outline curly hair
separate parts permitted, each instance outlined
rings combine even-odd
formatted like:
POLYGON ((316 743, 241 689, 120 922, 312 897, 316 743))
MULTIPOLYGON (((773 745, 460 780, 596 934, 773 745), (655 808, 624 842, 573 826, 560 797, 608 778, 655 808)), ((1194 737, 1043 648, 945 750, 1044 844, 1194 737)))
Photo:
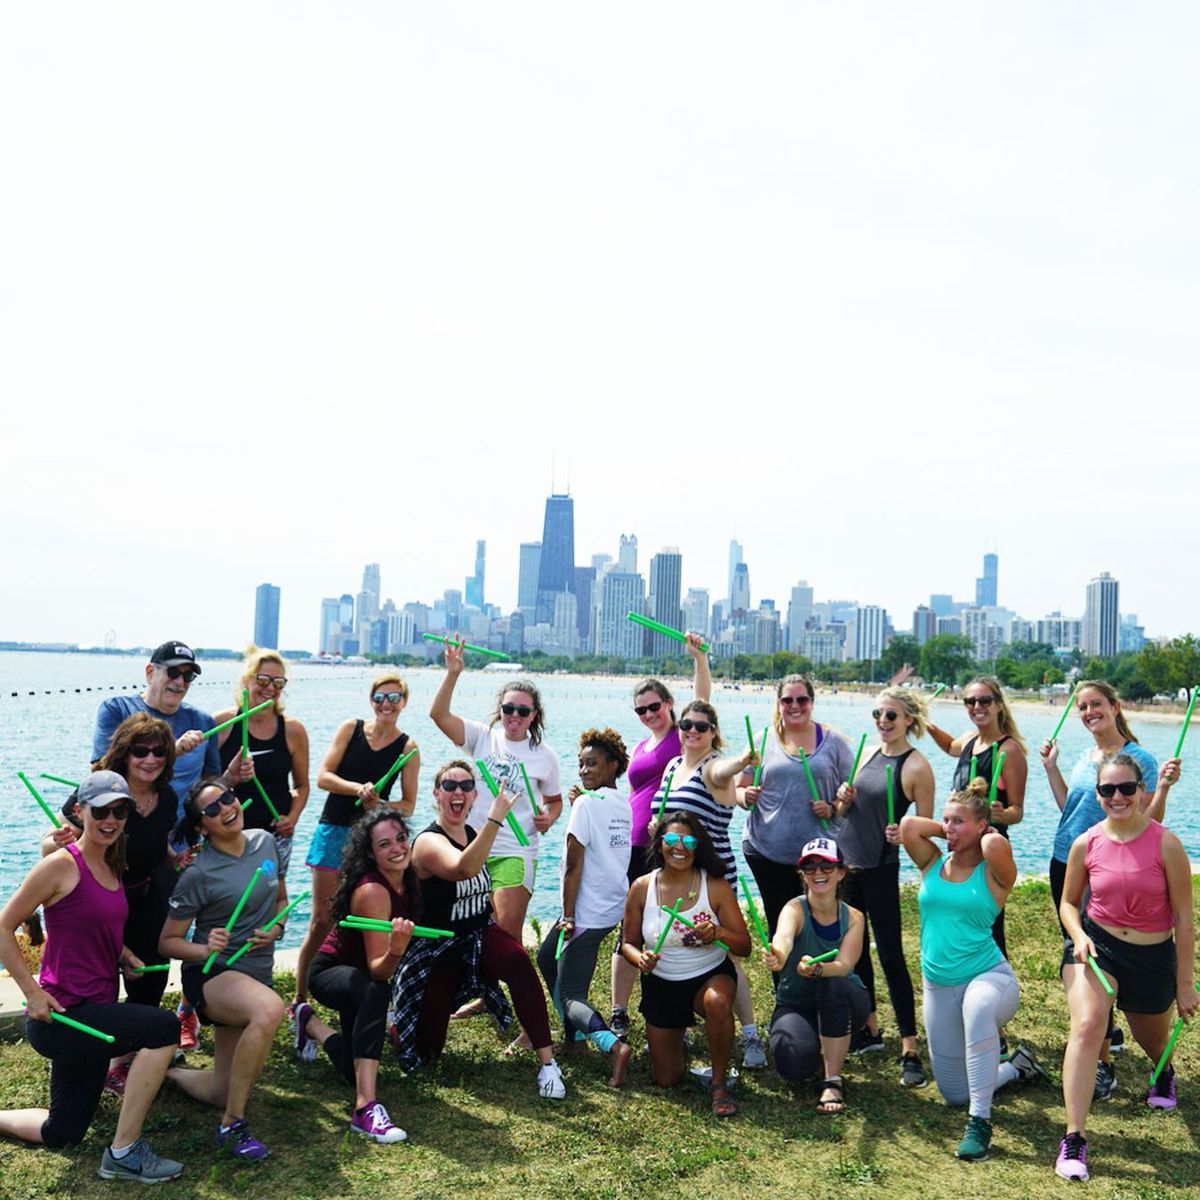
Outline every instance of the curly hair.
POLYGON ((126 777, 129 753, 134 744, 160 745, 164 752, 163 769, 153 785, 160 796, 169 790, 176 754, 174 736, 169 726, 163 721, 144 712, 137 712, 124 719, 115 730, 107 750, 94 766, 94 770, 112 770, 126 777))
POLYGON ((694 857, 694 863, 714 879, 725 879, 726 866, 716 851, 711 838, 698 816, 681 810, 667 814, 658 826, 647 850, 646 860, 650 869, 664 866, 662 840, 670 825, 685 825, 697 841, 694 857))
MULTIPOLYGON (((353 893, 360 884, 364 875, 379 868, 372 853, 372 835, 374 828, 385 822, 391 822, 398 826, 406 841, 409 835, 406 823, 394 809, 381 808, 361 819, 351 827, 350 835, 344 850, 336 890, 331 902, 331 919, 335 927, 350 914, 350 906, 353 893)), ((406 912, 411 918, 418 912, 419 890, 416 872, 410 860, 403 874, 401 890, 406 912)))
POLYGON ((589 728, 580 735, 578 748, 580 753, 589 746, 598 750, 617 766, 616 775, 617 780, 624 775, 629 765, 629 755, 624 742, 619 733, 611 728, 589 728))
POLYGON ((540 692, 530 680, 514 680, 506 683, 499 690, 496 696, 494 709, 488 721, 488 728, 494 727, 501 720, 501 707, 507 694, 511 692, 523 692, 530 696, 534 712, 528 732, 531 745, 536 746, 540 744, 544 726, 544 717, 540 692))

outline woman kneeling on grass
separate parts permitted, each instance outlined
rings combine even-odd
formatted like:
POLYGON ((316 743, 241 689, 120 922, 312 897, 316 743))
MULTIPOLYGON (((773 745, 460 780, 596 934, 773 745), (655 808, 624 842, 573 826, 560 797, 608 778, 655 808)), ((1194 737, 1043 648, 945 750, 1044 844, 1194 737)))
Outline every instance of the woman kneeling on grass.
POLYGON ((736 974, 729 953, 744 957, 750 953, 750 938, 731 886, 724 879, 725 868, 698 816, 679 811, 669 814, 653 835, 650 854, 656 868, 633 882, 625 906, 622 955, 642 972, 641 1012, 645 1020, 654 1082, 663 1088, 675 1085, 685 1076, 684 1031, 703 1016, 711 1063, 710 1095, 713 1114, 721 1118, 737 1115, 738 1107, 728 1091, 727 1080, 732 1039, 736 974), (674 922, 666 909, 672 909, 684 919, 674 922))
POLYGON ((992 935, 993 924, 1004 907, 1017 875, 1009 841, 989 826, 988 782, 978 777, 948 799, 941 822, 909 814, 901 821, 901 835, 906 851, 922 873, 918 901, 921 918, 920 946, 924 988, 924 1015, 929 1049, 938 1088, 949 1105, 969 1105, 967 1127, 956 1153, 961 1160, 981 1161, 987 1158, 992 1135, 991 1108, 995 1090, 1015 1080, 1028 1081, 1046 1075, 1026 1046, 1018 1046, 1007 1061, 1000 1062, 1000 1028, 1014 1016, 1020 1000, 1016 976, 992 935), (933 840, 945 837, 949 854, 944 856, 933 840))
POLYGON ((813 1078, 822 1059, 825 1073, 819 1087, 817 1112, 822 1115, 836 1114, 844 1109, 844 1085, 841 1073, 853 1030, 861 1028, 871 1007, 869 994, 854 969, 863 949, 864 921, 862 913, 838 899, 838 890, 847 873, 840 847, 829 838, 820 837, 804 845, 798 864, 806 894, 787 902, 781 913, 770 948, 763 953, 766 965, 780 976, 770 1031, 771 1053, 781 1077, 795 1085, 813 1078), (835 950, 833 960, 811 961, 835 950))
MULTIPOLYGON (((1070 849, 1060 911, 1062 923, 1073 943, 1064 950, 1062 973, 1072 1023, 1063 1065, 1063 1088, 1068 1130, 1060 1145, 1055 1172, 1066 1179, 1087 1180, 1085 1124, 1094 1088, 1097 1057, 1114 1001, 1126 1013, 1133 1037, 1156 1064, 1168 1042, 1172 1001, 1185 1021, 1192 1018, 1198 1003, 1193 971, 1194 944, 1191 872, 1187 855, 1177 837, 1147 815, 1141 768, 1132 756, 1121 752, 1100 765, 1096 790, 1105 819, 1077 837, 1070 849), (1091 967, 1093 961, 1117 994, 1111 996, 1091 967), (1085 913, 1080 910, 1084 892, 1090 892, 1085 913)), ((1176 1108, 1176 1081, 1172 1065, 1168 1062, 1148 1091, 1147 1102, 1151 1108, 1168 1110, 1176 1108)), ((1165 765, 1159 779, 1171 771, 1165 765)))
POLYGON ((296 1005, 297 1050, 302 1061, 309 1059, 318 1042, 343 1078, 357 1090, 349 1131, 386 1145, 406 1140, 406 1132, 392 1122, 386 1109, 377 1099, 377 1077, 386 1028, 391 979, 409 945, 419 896, 406 825, 396 810, 378 809, 352 827, 336 891, 331 902, 332 927, 313 961, 307 985, 315 999, 339 1013, 340 1034, 316 1016, 307 1001, 296 1005), (350 915, 391 922, 391 933, 339 926, 350 915))
POLYGON ((286 887, 278 872, 274 838, 268 830, 243 830, 243 814, 237 795, 217 776, 204 777, 189 790, 175 838, 194 846, 202 833, 206 842, 192 865, 182 873, 169 901, 170 914, 159 937, 162 954, 182 960, 182 990, 203 1023, 215 1026, 214 1064, 212 1070, 171 1069, 168 1077, 192 1098, 223 1110, 215 1138, 219 1148, 239 1159, 259 1160, 270 1154, 266 1146, 252 1136, 245 1119, 245 1107, 284 1015, 284 1003, 272 987, 274 945, 283 935, 283 922, 263 930, 287 904, 286 887), (231 967, 226 961, 249 941, 250 947, 231 967), (216 957, 208 973, 203 970, 211 955, 216 957), (194 921, 191 940, 186 936, 194 921))
POLYGON ((118 969, 133 974, 145 964, 123 943, 128 906, 123 886, 125 825, 133 803, 128 783, 114 771, 95 771, 78 789, 75 812, 82 830, 77 839, 37 863, 0 914, 0 958, 24 994, 28 1009, 24 1035, 36 1051, 50 1060, 50 1107, 0 1112, 0 1133, 57 1149, 78 1144, 85 1135, 99 1104, 111 1053, 137 1053, 128 1073, 114 1138, 103 1154, 99 1173, 104 1179, 125 1178, 151 1184, 173 1179, 182 1174, 183 1164, 156 1155, 141 1136, 142 1124, 170 1064, 179 1036, 175 1015, 149 1005, 116 1003, 118 969), (14 937, 15 929, 40 906, 44 909, 47 938, 38 982, 28 971, 14 937), (52 1019, 57 1012, 116 1037, 112 1045, 52 1019))

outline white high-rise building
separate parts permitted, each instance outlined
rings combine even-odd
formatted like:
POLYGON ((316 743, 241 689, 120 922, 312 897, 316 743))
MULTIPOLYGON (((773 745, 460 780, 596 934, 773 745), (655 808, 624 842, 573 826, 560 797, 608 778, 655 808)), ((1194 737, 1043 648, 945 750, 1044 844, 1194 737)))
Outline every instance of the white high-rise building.
POLYGON ((792 588, 787 617, 787 648, 799 654, 807 622, 814 616, 814 589, 802 580, 792 588))
POLYGON ((727 597, 732 600, 734 593, 734 578, 736 567, 743 562, 743 547, 736 539, 732 539, 729 546, 728 561, 728 588, 727 597))
POLYGON ((1069 652, 1082 648, 1082 620, 1077 618, 1068 618, 1056 611, 1045 616, 1036 623, 1036 642, 1051 645, 1057 652, 1069 652))
POLYGON ((881 656, 884 644, 887 613, 881 606, 867 605, 857 609, 855 615, 854 648, 853 659, 865 661, 874 661, 881 656))
POLYGON ((698 632, 708 637, 709 632, 709 618, 710 596, 708 589, 698 588, 689 588, 683 606, 683 618, 685 629, 698 632))
POLYGON ((642 656, 642 635, 645 628, 627 619, 627 612, 645 613, 644 579, 639 575, 610 570, 595 582, 600 599, 598 617, 594 625, 596 653, 615 656, 627 659, 635 659, 642 656))
POLYGON ((626 535, 622 534, 620 538, 618 560, 618 569, 620 573, 633 575, 637 573, 638 542, 636 535, 626 535))
POLYGON ((1083 654, 1112 658, 1117 652, 1119 641, 1119 583, 1107 572, 1103 572, 1087 584, 1085 610, 1083 620, 1083 654))

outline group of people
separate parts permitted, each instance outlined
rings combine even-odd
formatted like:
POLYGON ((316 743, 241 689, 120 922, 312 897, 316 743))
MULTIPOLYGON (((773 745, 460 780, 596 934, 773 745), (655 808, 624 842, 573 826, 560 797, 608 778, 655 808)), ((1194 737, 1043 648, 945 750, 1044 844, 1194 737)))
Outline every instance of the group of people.
MULTIPOLYGON (((637 981, 653 1082, 667 1088, 686 1076, 686 1031, 702 1019, 710 1066, 703 1073, 713 1115, 732 1118, 735 1028, 741 1026, 741 1069, 774 1066, 789 1084, 815 1083, 818 1114, 844 1111, 846 1056, 884 1049, 870 948, 873 940, 897 1025, 901 1084, 925 1086, 912 979, 903 952, 899 875, 901 845, 919 871, 920 953, 927 1048, 943 1099, 969 1110, 958 1158, 986 1158, 996 1088, 1046 1076, 1029 1046, 1007 1049, 1003 1031, 1019 1009, 1019 984, 1007 957, 1003 907, 1016 879, 1008 829, 1022 820, 1027 777, 1026 750, 999 681, 977 676, 961 692, 970 729, 959 736, 932 724, 920 692, 888 686, 871 711, 879 741, 865 751, 814 718, 815 690, 807 676, 779 680, 773 719, 760 746, 725 752, 702 641, 688 634, 695 696, 681 708, 659 679, 636 684, 632 706, 647 735, 631 750, 611 727, 582 732, 560 866, 561 911, 532 961, 521 940, 538 864, 538 844, 565 808, 558 756, 544 741, 545 713, 532 680, 506 682, 486 722, 453 711, 464 647, 451 641, 429 716, 453 747, 433 775, 434 820, 413 836, 408 825, 418 799, 420 749, 400 727, 409 687, 391 670, 371 682, 371 717, 341 724, 316 776, 326 798, 307 856, 313 901, 290 1006, 273 987, 273 949, 294 906, 285 884, 296 825, 310 795, 306 729, 282 709, 288 666, 274 650, 250 649, 232 708, 209 717, 184 701, 201 667, 185 643, 167 642, 152 654, 142 695, 105 700, 96 723, 93 770, 63 807, 67 822, 44 839, 44 856, 0 912, 0 956, 28 999, 27 1040, 51 1062, 50 1108, 0 1112, 0 1132, 57 1147, 81 1141, 106 1088, 123 1099, 115 1136, 100 1161, 104 1178, 175 1179, 183 1165, 155 1154, 142 1136, 142 1121, 164 1078, 220 1113, 215 1143, 237 1159, 260 1160, 270 1151, 250 1130, 245 1112, 270 1047, 289 1013, 298 1057, 311 1062, 322 1051, 354 1094, 349 1129, 382 1144, 406 1140, 378 1096, 379 1065, 389 1038, 402 1068, 415 1071, 442 1053, 451 1019, 486 1010, 536 1056, 538 1095, 561 1101, 567 1085, 554 1052, 550 1007, 561 1021, 563 1054, 595 1048, 611 1058, 611 1087, 628 1082, 630 1004, 637 981), (775 1010, 760 1033, 744 963, 752 951, 729 828, 735 808, 745 809, 742 852, 763 904, 761 960, 775 977, 775 1010), (41 907, 48 939, 38 980, 18 953, 14 930, 41 907), (956 761, 952 791, 935 819, 934 770, 913 742, 927 735, 956 761), (601 949, 615 930, 609 1017, 589 993, 601 949), (210 1070, 180 1064, 202 1024, 214 1027, 210 1070), (169 960, 181 960, 183 1001, 176 1015, 160 1008, 169 960), (110 1035, 103 1042, 60 1016, 110 1035), (337 1013, 335 1030, 311 1002, 337 1013)), ((1086 1117, 1092 1100, 1112 1095, 1113 1003, 1152 1062, 1163 1056, 1174 1015, 1195 1013, 1190 867, 1180 842, 1162 823, 1180 760, 1158 765, 1137 743, 1109 684, 1085 680, 1073 698, 1092 743, 1064 779, 1053 740, 1039 754, 1061 815, 1049 875, 1064 944, 1061 973, 1072 1025, 1062 1067, 1067 1126, 1054 1169, 1066 1179, 1087 1179, 1086 1117)), ((1151 1108, 1175 1107, 1176 1079, 1168 1060, 1149 1090, 1151 1108)))

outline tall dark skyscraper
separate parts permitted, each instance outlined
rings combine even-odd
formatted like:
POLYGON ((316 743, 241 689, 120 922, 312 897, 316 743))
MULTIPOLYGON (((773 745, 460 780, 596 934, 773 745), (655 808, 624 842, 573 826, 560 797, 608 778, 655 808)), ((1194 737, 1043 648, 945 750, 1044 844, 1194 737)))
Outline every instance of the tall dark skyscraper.
POLYGON ((254 642, 257 646, 265 648, 279 648, 279 624, 280 588, 264 582, 256 590, 254 630, 254 642))
POLYGON ((479 539, 476 543, 475 568, 474 575, 465 580, 465 600, 467 605, 482 609, 484 602, 484 586, 486 551, 486 542, 479 539))
POLYGON ((998 605, 998 556, 992 552, 983 556, 983 576, 976 579, 975 596, 976 607, 994 606, 998 605))
POLYGON ((546 500, 542 545, 539 566, 536 623, 552 623, 554 614, 554 595, 565 591, 574 592, 575 580, 575 564, 573 518, 573 499, 568 495, 552 495, 546 500))

